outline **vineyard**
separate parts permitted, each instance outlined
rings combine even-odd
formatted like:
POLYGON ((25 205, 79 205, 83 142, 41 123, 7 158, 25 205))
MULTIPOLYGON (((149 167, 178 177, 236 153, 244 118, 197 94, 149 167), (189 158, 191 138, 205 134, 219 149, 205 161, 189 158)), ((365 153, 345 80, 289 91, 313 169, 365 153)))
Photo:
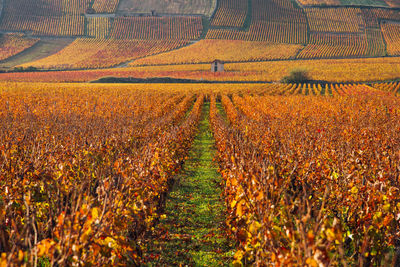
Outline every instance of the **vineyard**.
POLYGON ((400 83, 396 82, 391 82, 389 83, 378 83, 371 85, 375 88, 384 91, 392 93, 395 95, 399 95, 400 93, 400 83))
POLYGON ((258 61, 276 59, 289 59, 294 57, 302 47, 301 45, 281 44, 274 44, 263 42, 256 42, 233 40, 202 40, 192 45, 180 49, 165 53, 136 60, 131 64, 132 66, 145 65, 159 65, 207 63, 217 59, 227 62, 238 61, 258 61))
POLYGON ((383 7, 390 7, 395 8, 399 7, 399 2, 396 0, 299 0, 299 1, 302 5, 309 6, 338 6, 342 5, 359 6, 383 7))
POLYGON ((341 4, 340 0, 308 0, 299 0, 299 2, 303 5, 307 6, 308 5, 339 5, 341 4))
POLYGON ((399 160, 395 140, 398 133, 398 100, 392 96, 364 88, 352 87, 349 96, 322 99, 298 97, 287 98, 266 96, 233 96, 232 100, 226 96, 222 96, 222 102, 230 123, 226 125, 215 106, 215 99, 212 104, 211 119, 218 148, 221 173, 225 181, 225 198, 228 211, 228 223, 239 247, 235 255, 235 263, 255 264, 315 266, 329 264, 338 265, 355 264, 363 266, 367 264, 388 265, 387 254, 398 238, 398 214, 400 206, 397 197, 399 169, 393 163, 399 160))
POLYGON ((104 88, 102 94, 97 90, 88 91, 84 86, 76 88, 42 88, 32 91, 1 91, 2 118, 1 145, 2 151, 1 184, 0 203, 1 237, 8 236, 0 242, 1 251, 9 253, 1 261, 21 263, 26 259, 33 263, 44 257, 52 264, 70 265, 91 262, 98 264, 115 264, 138 263, 140 244, 144 234, 154 224, 156 212, 163 204, 163 197, 174 174, 179 170, 195 132, 203 100, 202 96, 157 92, 153 93, 121 90, 112 92, 104 88), (188 116, 185 116, 195 99, 196 101, 188 116), (15 203, 6 207, 3 203, 15 203), (14 230, 9 232, 11 224, 14 230))
POLYGON ((36 16, 20 16, 16 15, 11 17, 4 17, 0 26, 0 30, 25 31, 32 32, 36 35, 71 36, 78 36, 84 34, 84 16, 68 15, 56 17, 36 16))
POLYGON ((235 267, 294 266, 320 267, 327 266, 400 266, 400 0, 23 0, 0 0, 0 266, 231 266, 235 267), (223 64, 223 71, 211 72, 216 61, 223 64))
POLYGON ((31 66, 43 69, 76 69, 112 67, 119 64, 149 55, 157 54, 163 52, 175 49, 185 45, 189 42, 181 40, 120 40, 95 38, 91 39, 87 38, 78 38, 71 44, 54 55, 32 62, 27 63, 21 67, 27 67, 31 66))
POLYGON ((37 35, 71 36, 75 36, 84 35, 84 27, 85 21, 83 14, 89 6, 90 0, 58 0, 54 1, 46 0, 42 1, 15 0, 11 1, 7 1, 3 8, 4 15, 1 20, 0 27, 1 30, 24 31, 32 32, 37 35))
MULTIPOLYGON (((87 82, 99 79, 103 77, 128 77, 143 78, 166 77, 174 78, 213 81, 236 82, 276 82, 281 80, 286 76, 294 69, 303 69, 307 70, 311 78, 326 81, 331 83, 385 81, 398 79, 398 75, 400 72, 400 57, 385 57, 383 58, 336 59, 292 60, 288 60, 257 62, 234 62, 225 64, 225 72, 217 73, 210 72, 210 64, 187 64, 152 66, 134 66, 114 68, 68 71, 49 71, 18 73, 0 73, 0 81, 39 82, 87 82)), ((29 63, 23 66, 29 67, 29 63)), ((58 61, 56 65, 61 65, 58 61)))
MULTIPOLYGON (((398 28, 400 21, 399 10, 388 8, 396 6, 394 1, 387 5, 380 1, 326 1, 325 6, 318 6, 316 2, 303 0, 300 4, 290 0, 256 0, 248 1, 228 0, 207 2, 203 0, 167 1, 154 0, 150 1, 124 0, 119 1, 87 0, 49 0, 37 1, 17 0, 5 2, 3 13, 0 23, 0 30, 7 32, 22 32, 27 35, 33 35, 32 39, 52 37, 77 39, 71 46, 38 62, 36 59, 31 61, 32 66, 48 69, 69 69, 113 67, 137 59, 133 66, 141 65, 188 64, 206 63, 218 59, 229 62, 267 61, 291 59, 308 59, 370 57, 378 57, 390 55, 399 55, 397 46, 398 28), (142 40, 153 40, 159 44, 163 42, 167 45, 163 48, 144 47, 149 43, 133 44, 142 40), (101 58, 86 60, 88 54, 92 56, 105 55, 101 58), (82 55, 73 56, 74 49, 78 53, 85 50, 82 55), (162 13, 158 8, 168 5, 162 13), (123 50, 133 46, 132 50, 127 49, 124 56, 123 50), (89 52, 91 47, 88 43, 93 44, 93 51, 89 52), (115 50, 115 57, 110 56, 115 50), (356 8, 357 3, 362 6, 356 8), (117 40, 129 40, 125 42, 117 40)), ((22 44, 18 50, 23 51, 26 47, 22 44)), ((27 62, 24 66, 28 67, 31 63, 27 62)), ((3 50, 10 49, 4 46, 3 50)))
POLYGON ((387 50, 390 55, 400 55, 400 24, 383 23, 381 26, 382 26, 382 32, 386 42, 387 46, 387 50))
POLYGON ((210 29, 205 38, 212 39, 244 40, 249 41, 262 41, 282 43, 306 43, 307 39, 307 25, 306 18, 302 11, 298 8, 289 0, 272 0, 268 1, 258 0, 254 0, 252 3, 251 13, 252 11, 252 20, 250 25, 248 31, 221 29, 210 29))
POLYGON ((310 27, 310 31, 321 32, 339 32, 356 33, 362 31, 364 24, 360 9, 354 8, 318 9, 312 8, 314 9, 305 9, 310 27))
MULTIPOLYGON (((191 147, 202 145, 196 135, 216 143, 215 159, 219 169, 220 182, 215 185, 221 188, 226 231, 214 230, 233 242, 233 252, 229 258, 221 257, 237 266, 260 265, 358 265, 395 266, 400 260, 395 253, 398 246, 400 203, 398 199, 399 183, 399 153, 400 113, 398 97, 400 83, 352 84, 285 84, 253 85, 217 84, 167 85, 163 84, 123 85, 10 83, 0 88, 0 190, 0 265, 14 264, 79 265, 85 263, 97 265, 136 265, 185 260, 199 262, 188 255, 177 254, 166 245, 166 250, 156 252, 143 244, 150 242, 172 242, 184 250, 197 242, 198 234, 216 254, 224 252, 212 242, 213 232, 171 234, 163 230, 179 223, 179 212, 171 223, 165 211, 171 188, 181 187, 173 181, 186 162, 195 160, 196 153, 191 153, 191 147), (199 130, 213 132, 204 136, 199 130)), ((188 205, 194 205, 188 197, 188 205)))
POLYGON ((243 27, 247 15, 248 9, 248 1, 236 0, 223 0, 218 2, 219 5, 213 17, 211 22, 211 26, 216 27, 239 27, 237 28, 243 27))
POLYGON ((119 1, 120 0, 94 0, 92 7, 95 11, 97 13, 113 13, 116 11, 119 1))
POLYGON ((26 38, 21 34, 6 34, 0 37, 0 60, 3 60, 15 55, 31 47, 36 44, 39 40, 40 39, 32 38, 26 38))
POLYGON ((127 18, 121 17, 115 19, 113 27, 110 33, 110 37, 117 39, 165 39, 186 40, 197 39, 200 37, 202 30, 202 21, 201 17, 133 17, 127 18))
POLYGON ((386 53, 385 44, 382 33, 379 29, 367 29, 366 32, 366 36, 368 45, 366 54, 373 57, 376 56, 384 56, 386 53))
POLYGON ((366 55, 366 51, 368 46, 367 42, 364 36, 353 34, 355 35, 344 35, 332 34, 316 33, 310 35, 309 44, 299 53, 298 58, 326 58, 343 57, 362 56, 366 55))
POLYGON ((111 25, 111 20, 108 18, 96 17, 92 17, 94 18, 87 18, 87 34, 89 37, 93 37, 103 39, 107 37, 109 33, 111 25))

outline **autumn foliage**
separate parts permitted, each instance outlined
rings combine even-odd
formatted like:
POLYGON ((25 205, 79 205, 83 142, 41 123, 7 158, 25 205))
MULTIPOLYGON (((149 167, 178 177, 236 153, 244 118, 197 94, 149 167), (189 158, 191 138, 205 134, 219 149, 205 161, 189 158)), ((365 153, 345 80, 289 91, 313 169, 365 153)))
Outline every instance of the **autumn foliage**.
POLYGON ((84 35, 85 19, 83 15, 90 3, 90 0, 45 0, 41 1, 19 0, 14 0, 5 3, 2 12, 3 16, 0 25, 0 29, 4 30, 21 31, 30 31, 37 35, 71 36, 84 35))
POLYGON ((206 39, 180 49, 152 56, 145 57, 134 61, 131 65, 133 66, 138 65, 189 64, 198 63, 210 63, 216 59, 226 62, 257 61, 280 59, 287 59, 294 58, 302 47, 304 46, 291 44, 280 44, 264 42, 256 42, 236 40, 216 40, 206 39))
POLYGON ((247 15, 248 9, 248 1, 236 0, 223 0, 217 2, 218 6, 213 17, 211 21, 211 26, 218 27, 238 27, 238 28, 242 27, 245 21, 247 15))
POLYGON ((316 84, 221 85, 137 85, 17 84, 11 83, 1 87, 0 100, 0 263, 19 265, 26 263, 34 265, 40 261, 60 265, 141 265, 146 248, 143 244, 160 218, 168 191, 187 156, 197 129, 204 101, 210 98, 210 121, 218 152, 216 158, 223 180, 223 198, 226 204, 226 222, 229 237, 236 242, 233 265, 238 266, 298 265, 303 266, 335 265, 386 266, 397 262, 400 211, 399 192, 399 146, 400 120, 399 99, 395 96, 400 86, 393 82, 368 85, 352 84, 333 84, 324 86, 316 84))
POLYGON ((31 47, 36 44, 39 40, 40 39, 34 38, 26 38, 23 34, 19 34, 17 33, 15 34, 6 34, 0 37, 0 41, 1 45, 0 50, 0 60, 3 60, 15 55, 31 47))
POLYGON ((190 40, 199 38, 203 29, 201 17, 193 17, 187 16, 189 17, 118 17, 114 19, 113 27, 110 33, 110 37, 117 39, 139 39, 178 40, 190 40))
POLYGON ((141 241, 157 220, 159 209, 163 206, 166 192, 171 184, 173 175, 180 169, 196 132, 203 101, 202 94, 196 97, 190 94, 149 91, 116 90, 88 90, 83 86, 68 87, 39 86, 34 88, 28 86, 1 90, 0 177, 0 265, 28 263, 33 266, 44 260, 51 264, 75 266, 91 263, 97 265, 138 265, 141 261, 142 245, 141 241))
POLYGON ((394 248, 398 246, 400 203, 397 198, 399 187, 398 151, 399 119, 398 99, 389 94, 364 87, 349 87, 348 95, 330 98, 296 96, 288 97, 237 95, 219 97, 229 121, 224 121, 215 96, 211 98, 210 117, 219 152, 218 159, 221 173, 226 182, 225 195, 228 216, 227 222, 238 245, 234 263, 237 266, 288 266, 293 265, 300 266, 351 265, 366 266, 372 264, 379 266, 395 264, 394 248))
POLYGON ((95 0, 92 7, 96 12, 97 13, 111 13, 115 12, 119 2, 119 0, 95 0))
MULTIPOLYGON (((112 67, 125 62, 145 56, 156 54, 178 48, 187 44, 189 41, 181 40, 122 40, 98 38, 78 38, 68 46, 58 52, 48 57, 21 65, 24 67, 32 66, 44 69, 76 69, 112 67)), ((102 35, 101 31, 99 34, 102 35)))
POLYGON ((307 39, 307 22, 304 13, 290 1, 286 0, 274 0, 270 1, 258 0, 254 0, 252 3, 252 19, 248 30, 228 29, 213 28, 208 31, 206 38, 211 39, 245 40, 248 41, 263 41, 283 43, 305 43, 307 39))

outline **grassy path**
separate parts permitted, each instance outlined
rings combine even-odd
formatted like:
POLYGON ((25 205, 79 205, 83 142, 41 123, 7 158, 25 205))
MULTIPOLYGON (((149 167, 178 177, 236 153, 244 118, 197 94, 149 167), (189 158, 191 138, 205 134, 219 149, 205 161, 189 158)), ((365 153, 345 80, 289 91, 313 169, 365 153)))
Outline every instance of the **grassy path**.
POLYGON ((147 266, 229 266, 232 254, 229 243, 224 236, 224 203, 221 197, 221 189, 220 184, 222 180, 213 161, 215 153, 214 140, 209 128, 209 106, 207 102, 203 107, 203 117, 200 123, 198 135, 195 139, 192 149, 182 171, 167 200, 165 213, 157 227, 156 231, 159 235, 147 246, 152 249, 150 256, 152 260, 147 266))

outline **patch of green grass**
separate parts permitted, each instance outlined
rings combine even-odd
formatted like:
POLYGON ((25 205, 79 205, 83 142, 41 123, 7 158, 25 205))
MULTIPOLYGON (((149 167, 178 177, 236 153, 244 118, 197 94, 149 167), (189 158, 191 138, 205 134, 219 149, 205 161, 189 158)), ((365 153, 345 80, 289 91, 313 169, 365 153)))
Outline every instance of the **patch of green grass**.
POLYGON ((38 267, 47 267, 51 266, 51 264, 49 258, 45 257, 40 257, 38 260, 38 267))
POLYGON ((210 105, 206 103, 203 108, 203 117, 200 123, 198 135, 195 139, 192 149, 182 171, 167 200, 165 212, 166 217, 161 219, 156 230, 157 234, 148 245, 148 256, 150 260, 147 266, 177 266, 181 265, 196 266, 230 266, 233 254, 232 245, 226 237, 225 228, 224 203, 221 196, 221 187, 222 179, 217 171, 217 167, 213 160, 215 153, 215 142, 210 131, 208 114, 210 105))
POLYGON ((379 6, 388 7, 387 3, 383 0, 341 0, 341 4, 344 5, 354 5, 371 6, 379 6))
POLYGON ((244 31, 249 31, 252 21, 252 1, 250 0, 248 0, 248 8, 246 18, 243 25, 244 31))
POLYGON ((53 38, 55 39, 43 40, 39 41, 38 43, 22 52, 1 62, 0 67, 8 69, 23 64, 41 59, 49 56, 56 53, 61 50, 65 47, 69 45, 75 39, 71 38, 53 38))

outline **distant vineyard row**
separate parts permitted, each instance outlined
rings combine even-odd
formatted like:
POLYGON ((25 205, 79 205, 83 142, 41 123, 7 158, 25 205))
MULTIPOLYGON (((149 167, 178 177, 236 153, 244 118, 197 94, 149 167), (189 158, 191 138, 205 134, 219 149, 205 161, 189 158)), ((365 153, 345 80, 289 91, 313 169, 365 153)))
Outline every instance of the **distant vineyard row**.
MULTIPOLYGON (((218 5, 217 9, 211 21, 211 28, 207 35, 208 39, 234 39, 241 40, 307 44, 308 27, 311 32, 338 33, 365 33, 367 29, 380 27, 380 23, 384 20, 400 21, 400 16, 398 10, 353 8, 301 8, 289 0, 272 0, 268 1, 258 0, 251 1, 251 6, 248 5, 249 1, 228 0, 221 0, 218 5), (247 30, 240 30, 244 25, 246 17, 251 18, 247 30)), ((189 19, 182 21, 182 17, 174 18, 146 17, 116 18, 114 23, 103 18, 104 22, 93 24, 93 18, 88 18, 86 22, 84 15, 90 8, 97 13, 114 13, 119 0, 108 1, 96 0, 91 4, 91 0, 48 0, 38 1, 17 0, 6 2, 3 12, 3 17, 0 26, 0 30, 21 31, 30 31, 37 35, 68 36, 93 36, 94 31, 98 37, 107 36, 110 29, 112 38, 151 38, 155 39, 172 38, 192 39, 193 36, 199 37, 198 29, 202 29, 202 19, 195 17, 184 17, 189 19), (86 23, 92 29, 88 32, 84 31, 86 23), (103 27, 105 23, 111 23, 110 27, 103 27)))
POLYGON ((178 48, 188 44, 188 41, 180 40, 137 40, 133 39, 127 40, 101 39, 78 38, 70 45, 56 54, 34 62, 29 62, 21 67, 27 67, 31 66, 46 69, 72 69, 95 68, 99 68, 112 67, 122 63, 146 56, 152 55, 178 48))
POLYGON ((363 5, 368 6, 389 7, 396 8, 400 7, 400 5, 399 1, 393 0, 360 0, 309 0, 299 0, 299 1, 302 5, 309 6, 333 6, 348 5, 361 6, 363 5))
POLYGON ((36 44, 39 40, 40 39, 32 38, 26 38, 21 34, 6 34, 0 37, 0 60, 3 60, 15 55, 31 47, 36 44))
POLYGON ((258 62, 251 62, 229 63, 225 64, 226 72, 220 73, 214 73, 210 72, 210 64, 186 64, 178 65, 146 66, 119 68, 90 70, 68 71, 48 71, 29 73, 0 73, 0 81, 16 81, 27 82, 31 81, 40 82, 86 82, 96 80, 102 77, 133 77, 140 78, 163 77, 180 78, 211 81, 234 81, 251 82, 255 81, 272 82, 279 81, 294 69, 307 69, 311 78, 335 83, 342 82, 351 82, 382 81, 398 79, 400 71, 400 57, 384 57, 382 58, 335 59, 303 60, 289 60, 258 62))
POLYGON ((64 36, 82 36, 86 35, 90 37, 105 37, 110 34, 110 38, 123 39, 196 39, 200 37, 203 29, 201 17, 143 17, 117 18, 112 21, 110 18, 94 17, 85 18, 83 15, 74 15, 48 16, 36 16, 32 15, 24 16, 5 16, 2 20, 0 26, 0 30, 9 31, 27 31, 37 35, 64 36), (85 35, 85 19, 87 24, 87 32, 85 35))
POLYGON ((211 22, 211 26, 228 27, 242 27, 246 18, 248 10, 248 1, 244 0, 221 0, 217 9, 215 14, 211 22))
MULTIPOLYGON (((400 11, 379 8, 369 9, 348 7, 342 8, 300 8, 294 2, 287 0, 253 0, 249 6, 248 1, 224 0, 219 2, 218 8, 211 21, 211 28, 206 35, 206 39, 190 47, 138 61, 135 65, 176 64, 198 63, 209 62, 217 58, 226 61, 249 61, 360 57, 372 57, 390 55, 400 55, 400 11), (248 25, 244 25, 247 14, 252 18, 248 25), (207 50, 200 48, 201 44, 207 46, 207 50), (242 26, 248 26, 247 30, 242 30, 242 26)), ((202 36, 203 28, 202 18, 195 16, 147 17, 87 17, 83 15, 91 2, 86 0, 45 0, 41 3, 29 1, 25 6, 26 0, 17 0, 5 5, 5 15, 0 23, 0 30, 27 31, 37 35, 72 36, 87 36, 91 40, 80 39, 53 56, 24 66, 32 65, 45 68, 63 69, 70 68, 87 68, 110 67, 121 63, 172 50, 188 44, 190 40, 197 40, 202 36), (86 60, 87 55, 102 55, 103 58, 86 60), (158 45, 155 53, 152 46, 146 47, 150 40, 158 45), (130 40, 125 43, 113 40, 130 40), (119 49, 116 44, 122 45, 119 49), (6 14, 19 14, 14 16, 6 14), (81 52, 91 50, 93 52, 81 52)), ((114 11, 117 1, 96 0, 92 6, 95 11, 107 13, 114 11)), ((8 54, 4 52, 3 58, 8 58, 8 54)), ((5 45, 2 50, 10 50, 5 45)))
POLYGON ((309 44, 298 54, 297 58, 323 58, 346 57, 371 56, 383 56, 385 49, 382 35, 373 30, 367 32, 367 35, 351 34, 347 35, 316 33, 311 34, 310 37, 309 44))
MULTIPOLYGON (((190 39, 172 38, 140 40, 140 35, 132 39, 104 39, 108 34, 116 36, 115 32, 108 33, 109 26, 108 21, 101 18, 94 18, 90 21, 94 24, 103 24, 105 31, 96 32, 96 27, 88 27, 88 33, 95 38, 80 38, 54 55, 48 57, 38 61, 25 63, 24 67, 33 66, 46 69, 71 69, 112 67, 121 63, 135 60, 131 65, 159 65, 205 63, 218 59, 228 62, 259 61, 293 59, 308 59, 367 56, 383 56, 385 52, 385 47, 382 35, 379 31, 371 30, 367 32, 368 35, 351 34, 345 35, 325 33, 314 33, 310 35, 309 45, 289 44, 283 44, 267 42, 232 40, 219 40, 207 39, 188 46, 190 39)), ((397 43, 395 38, 391 44, 395 47, 397 43)), ((169 35, 174 36, 174 32, 169 35)))
POLYGON ((115 12, 119 2, 119 0, 95 0, 92 7, 96 13, 111 13, 115 12))
MULTIPOLYGON (((211 39, 234 39, 250 41, 262 41, 288 43, 306 43, 307 39, 307 23, 306 18, 302 10, 296 7, 291 1, 285 0, 273 0, 269 1, 257 0, 253 0, 251 9, 252 19, 248 31, 244 31, 227 29, 212 29, 208 31, 206 38, 211 39)), ((230 10, 235 13, 225 17, 235 17, 242 11, 238 9, 230 10)))
POLYGON ((117 39, 182 39, 187 40, 199 38, 203 30, 201 17, 150 17, 146 18, 138 17, 131 17, 129 18, 116 18, 114 21, 114 26, 110 34, 111 37, 117 39))

